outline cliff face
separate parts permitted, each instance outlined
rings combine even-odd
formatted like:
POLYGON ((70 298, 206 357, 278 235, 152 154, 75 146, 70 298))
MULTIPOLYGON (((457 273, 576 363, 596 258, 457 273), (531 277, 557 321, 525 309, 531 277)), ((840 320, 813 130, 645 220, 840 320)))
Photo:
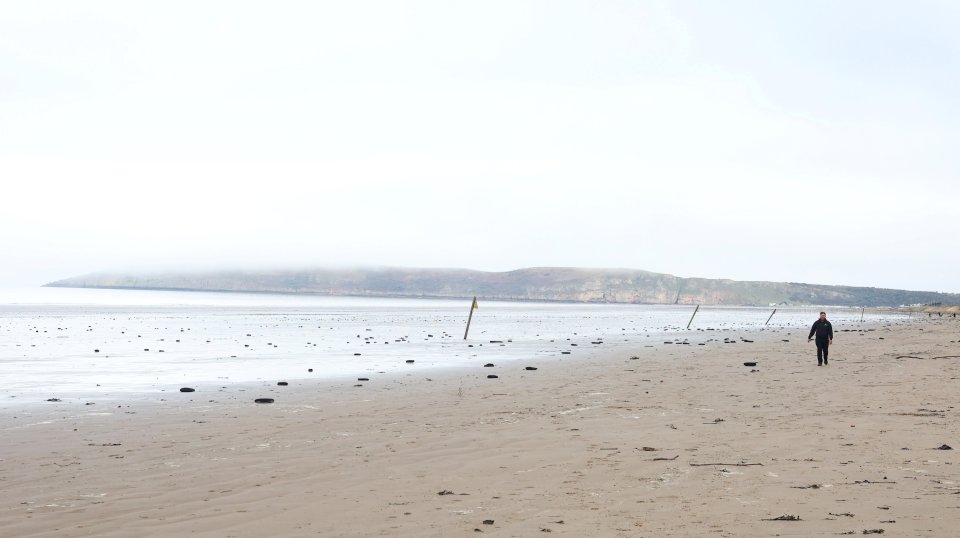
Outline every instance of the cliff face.
POLYGON ((379 269, 225 272, 136 275, 96 274, 65 279, 47 284, 56 287, 157 289, 293 293, 390 297, 428 297, 445 298, 477 296, 488 299, 663 304, 739 305, 803 304, 870 306, 896 306, 905 304, 960 303, 960 294, 950 294, 873 288, 768 282, 758 282, 675 277, 671 275, 624 269, 532 268, 497 273, 457 269, 411 269, 385 268, 379 269))

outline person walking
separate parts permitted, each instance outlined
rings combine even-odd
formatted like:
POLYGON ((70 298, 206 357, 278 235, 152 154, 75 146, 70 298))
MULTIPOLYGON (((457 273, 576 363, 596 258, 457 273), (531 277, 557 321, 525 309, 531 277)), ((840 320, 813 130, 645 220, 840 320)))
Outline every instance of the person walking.
POLYGON ((832 345, 833 333, 832 325, 826 318, 826 312, 820 312, 820 317, 814 323, 808 336, 808 342, 816 336, 816 342, 818 366, 820 366, 828 364, 828 350, 830 345, 832 345))

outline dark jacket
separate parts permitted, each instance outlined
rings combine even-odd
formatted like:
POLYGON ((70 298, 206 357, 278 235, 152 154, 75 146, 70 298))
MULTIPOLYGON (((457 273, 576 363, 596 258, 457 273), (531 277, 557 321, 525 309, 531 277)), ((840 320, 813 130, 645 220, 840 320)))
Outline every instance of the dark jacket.
POLYGON ((827 320, 822 320, 818 319, 813 325, 809 334, 808 339, 813 337, 816 333, 816 340, 823 342, 833 339, 833 331, 831 323, 827 320))

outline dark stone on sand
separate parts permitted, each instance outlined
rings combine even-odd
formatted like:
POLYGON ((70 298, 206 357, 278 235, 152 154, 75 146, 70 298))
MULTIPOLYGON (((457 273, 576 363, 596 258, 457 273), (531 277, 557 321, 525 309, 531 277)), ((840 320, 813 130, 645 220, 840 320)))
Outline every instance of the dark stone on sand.
POLYGON ((537 367, 534 367, 529 366, 525 367, 525 370, 532 371, 538 370, 537 369, 537 367))
POLYGON ((492 363, 488 363, 483 366, 485 367, 494 367, 494 364, 492 363))
POLYGON ((568 355, 572 354, 571 353, 570 351, 562 351, 561 354, 568 355))
POLYGON ((190 387, 183 387, 178 390, 183 393, 195 392, 195 389, 190 387))
POLYGON ((484 521, 482 523, 485 525, 492 525, 496 522, 494 520, 490 519, 486 520, 482 520, 484 521))
POLYGON ((497 379, 499 375, 491 374, 486 376, 488 377, 486 378, 491 379, 497 379))
POLYGON ((352 355, 357 356, 361 356, 361 353, 355 353, 352 355))
POLYGON ((369 381, 369 378, 363 377, 356 379, 359 381, 369 381))
POLYGON ((309 368, 308 371, 309 372, 313 372, 313 368, 309 368))
POLYGON ((412 359, 409 359, 404 362, 408 364, 412 364, 416 361, 412 359))
POLYGON ((276 384, 279 386, 288 386, 288 382, 284 381, 281 381, 276 384))
POLYGON ((272 398, 258 398, 254 400, 254 402, 260 404, 265 404, 274 403, 274 399, 272 398))
POLYGON ((95 354, 96 353, 99 353, 100 350, 98 349, 94 349, 95 354))
POLYGON ((944 444, 937 448, 937 450, 953 450, 951 449, 953 448, 946 444, 944 444))
POLYGON ((757 365, 757 362, 743 362, 744 366, 752 367, 757 365))
POLYGON ((500 340, 490 340, 489 343, 495 343, 499 344, 504 342, 500 340))
POLYGON ((61 399, 57 398, 50 398, 45 401, 49 402, 61 402, 61 399))

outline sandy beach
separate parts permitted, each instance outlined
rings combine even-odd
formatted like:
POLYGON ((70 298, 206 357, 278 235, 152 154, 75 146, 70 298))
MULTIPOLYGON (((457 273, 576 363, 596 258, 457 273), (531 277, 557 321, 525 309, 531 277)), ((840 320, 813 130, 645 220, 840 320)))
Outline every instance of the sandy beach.
POLYGON ((689 332, 689 345, 603 344, 587 358, 556 359, 374 377, 369 380, 332 383, 290 380, 290 384, 233 385, 113 403, 74 401, 4 404, 0 412, 0 533, 3 537, 302 536, 535 536, 830 536, 871 533, 889 536, 955 536, 960 523, 960 466, 960 435, 955 406, 960 389, 960 320, 936 317, 838 328, 829 366, 819 367, 805 327, 764 331, 689 332), (254 404, 262 396, 276 399, 273 404, 254 404))

